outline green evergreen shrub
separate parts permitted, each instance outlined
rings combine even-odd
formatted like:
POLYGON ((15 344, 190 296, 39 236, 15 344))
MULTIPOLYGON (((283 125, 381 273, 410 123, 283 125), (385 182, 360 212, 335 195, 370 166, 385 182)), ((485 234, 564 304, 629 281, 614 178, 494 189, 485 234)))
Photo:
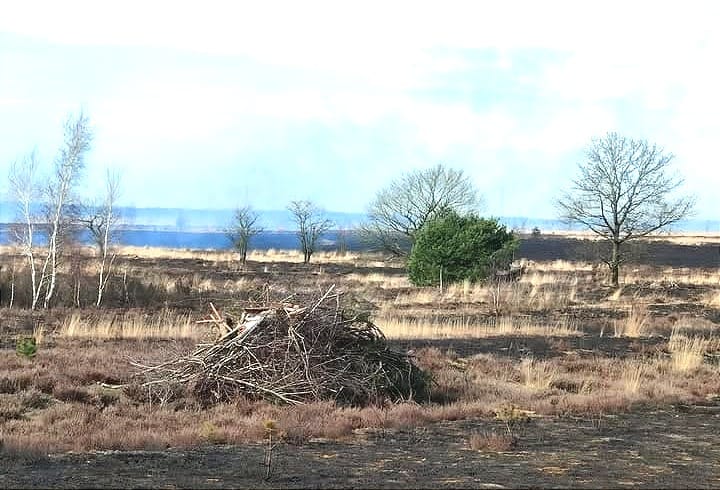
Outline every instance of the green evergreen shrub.
POLYGON ((37 352, 37 345, 35 337, 23 337, 18 339, 16 343, 16 352, 17 354, 27 358, 31 358, 35 356, 37 352))
POLYGON ((439 285, 441 274, 443 283, 448 284, 465 280, 478 281, 487 277, 497 270, 509 267, 518 244, 513 234, 495 219, 486 219, 473 215, 461 216, 451 210, 428 222, 418 233, 408 261, 409 280, 414 284, 420 286, 439 285))

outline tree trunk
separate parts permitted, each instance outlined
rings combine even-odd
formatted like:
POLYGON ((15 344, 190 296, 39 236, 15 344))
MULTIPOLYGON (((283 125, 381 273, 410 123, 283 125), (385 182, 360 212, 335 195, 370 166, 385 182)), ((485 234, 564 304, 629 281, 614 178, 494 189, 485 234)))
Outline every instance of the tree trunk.
POLYGON ((99 277, 98 288, 96 300, 96 308, 100 307, 102 300, 104 287, 106 283, 105 272, 106 252, 103 252, 103 256, 100 264, 99 277))
POLYGON ((620 242, 613 241, 612 248, 612 254, 610 263, 611 277, 612 286, 617 287, 619 286, 619 280, 620 258, 620 242))

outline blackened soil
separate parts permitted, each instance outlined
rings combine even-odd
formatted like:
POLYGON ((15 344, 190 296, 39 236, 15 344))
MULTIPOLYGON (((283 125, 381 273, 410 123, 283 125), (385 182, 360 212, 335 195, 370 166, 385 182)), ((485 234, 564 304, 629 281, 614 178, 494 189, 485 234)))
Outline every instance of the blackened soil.
POLYGON ((423 348, 436 348, 442 351, 453 351, 460 357, 470 357, 480 354, 490 354, 501 357, 517 358, 530 357, 541 359, 546 359, 565 355, 565 352, 571 351, 579 356, 623 358, 658 352, 666 346, 667 338, 659 336, 638 338, 614 337, 583 336, 553 337, 546 336, 510 337, 506 336, 477 339, 443 339, 391 340, 390 345, 399 350, 415 350, 423 348))
POLYGON ((263 445, 205 447, 194 449, 151 452, 112 452, 85 454, 65 454, 33 459, 0 456, 0 487, 111 488, 222 488, 231 487, 254 488, 505 488, 528 487, 617 488, 720 488, 719 407, 686 407, 661 411, 641 411, 599 419, 551 418, 534 419, 514 429, 519 439, 518 446, 510 452, 501 453, 472 450, 468 442, 471 433, 506 430, 500 422, 489 420, 447 422, 423 428, 358 434, 346 442, 313 441, 302 446, 282 445, 275 449, 271 478, 264 481, 263 445))
MULTIPOLYGON (((698 245, 681 245, 666 241, 650 241, 643 240, 625 243, 626 260, 631 264, 669 267, 712 268, 720 266, 720 245, 707 243, 698 245)), ((522 239, 516 257, 538 261, 559 260, 598 262, 609 253, 609 244, 603 241, 562 237, 527 237, 522 239)))

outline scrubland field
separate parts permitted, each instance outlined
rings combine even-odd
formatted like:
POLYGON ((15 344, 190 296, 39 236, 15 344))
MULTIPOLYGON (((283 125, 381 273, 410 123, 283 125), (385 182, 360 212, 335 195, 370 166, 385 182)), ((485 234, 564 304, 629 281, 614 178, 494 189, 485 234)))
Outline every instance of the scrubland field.
POLYGON ((524 242, 518 254, 526 272, 517 282, 451 285, 445 289, 411 287, 401 263, 366 254, 318 254, 310 265, 303 265, 301 254, 287 252, 251 253, 243 271, 230 253, 126 248, 117 258, 103 308, 92 308, 93 264, 91 252, 68 263, 61 303, 68 305, 34 312, 27 311, 22 259, 13 249, 3 249, 0 293, 0 486, 6 486, 361 487, 431 486, 500 488, 521 486, 622 487, 720 487, 720 332, 720 281, 717 247, 699 238, 639 244, 624 269, 621 288, 609 288, 605 268, 593 260, 595 242, 555 237, 524 242), (152 395, 142 387, 131 362, 149 365, 170 359, 218 336, 209 323, 195 323, 208 317, 211 302, 221 313, 245 304, 285 298, 297 293, 320 295, 332 285, 345 293, 344 300, 356 310, 367 311, 396 349, 408 351, 432 379, 427 398, 353 408, 322 401, 294 407, 241 399, 209 407, 189 394, 152 395), (16 353, 17 338, 35 336, 39 348, 31 359, 16 353), (274 421, 271 477, 265 480, 268 421, 274 421))

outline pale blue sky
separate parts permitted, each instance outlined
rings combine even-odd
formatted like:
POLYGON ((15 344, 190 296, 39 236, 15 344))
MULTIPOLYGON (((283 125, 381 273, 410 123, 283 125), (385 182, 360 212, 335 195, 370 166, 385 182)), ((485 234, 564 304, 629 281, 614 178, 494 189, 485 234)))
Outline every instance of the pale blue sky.
POLYGON ((10 162, 35 148, 47 163, 54 157, 65 116, 81 108, 90 116, 96 136, 88 161, 85 188, 94 189, 108 165, 123 171, 123 204, 164 207, 227 208, 247 201, 259 209, 282 209, 290 199, 310 198, 332 211, 362 211, 378 189, 401 172, 442 162, 468 172, 484 196, 486 213, 498 216, 554 217, 553 197, 566 187, 589 139, 611 130, 657 142, 676 155, 677 170, 686 177, 685 191, 698 195, 698 218, 719 218, 717 141, 720 136, 720 75, 716 67, 720 38, 714 24, 720 16, 717 2, 650 3, 598 2, 470 2, 192 2, 121 2, 111 11, 105 2, 13 2, 3 6, 0 28, 0 194, 8 190, 5 177, 10 162))

